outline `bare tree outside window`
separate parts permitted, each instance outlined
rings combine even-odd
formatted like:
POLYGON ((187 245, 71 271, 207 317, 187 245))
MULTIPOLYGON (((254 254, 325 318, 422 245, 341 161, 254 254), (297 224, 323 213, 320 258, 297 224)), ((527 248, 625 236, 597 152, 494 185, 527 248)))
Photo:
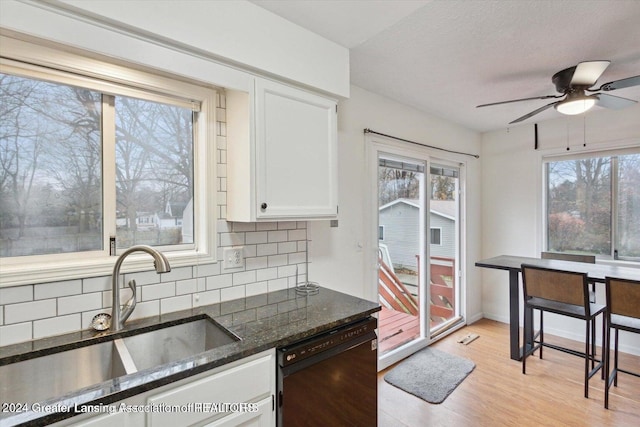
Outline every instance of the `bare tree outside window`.
POLYGON ((109 208, 115 210, 116 224, 111 224, 110 229, 116 228, 117 248, 125 248, 135 244, 162 246, 193 243, 194 151, 193 123, 195 114, 188 108, 120 96, 109 95, 77 87, 7 74, 0 75, 0 256, 9 257, 102 250, 105 239, 103 185, 115 185, 116 199, 109 208), (116 183, 103 183, 103 150, 115 150, 115 165, 116 183), (115 123, 115 141, 104 141, 103 123, 115 123), (115 117, 112 109, 103 109, 103 102, 114 103, 115 117), (103 120, 110 113, 111 120, 103 120), (182 233, 185 226, 189 233, 182 233))
POLYGON ((181 231, 183 222, 193 223, 192 209, 188 208, 193 198, 193 117, 190 109, 119 96, 116 100, 116 149, 117 237, 118 247, 128 247, 135 244, 168 245, 193 242, 184 240, 181 231), (190 216, 185 218, 185 212, 190 216))
POLYGON ((100 94, 88 90, 9 75, 0 74, 1 81, 0 158, 0 237, 2 241, 1 256, 17 256, 93 250, 102 248, 101 213, 101 167, 100 94))
POLYGON ((590 253, 608 257, 617 254, 621 257, 635 258, 640 257, 640 209, 640 154, 627 154, 618 156, 556 161, 547 163, 547 248, 551 251, 581 253, 590 253), (617 200, 616 215, 614 216, 613 200, 617 200), (617 236, 612 235, 614 229, 618 229, 617 236))

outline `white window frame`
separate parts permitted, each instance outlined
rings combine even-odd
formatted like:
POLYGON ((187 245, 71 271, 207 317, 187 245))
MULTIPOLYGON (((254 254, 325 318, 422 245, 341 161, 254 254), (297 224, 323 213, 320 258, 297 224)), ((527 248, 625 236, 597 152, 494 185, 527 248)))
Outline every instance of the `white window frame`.
MULTIPOLYGON (((627 154, 636 154, 640 153, 638 146, 639 140, 626 144, 615 145, 601 144, 594 144, 594 147, 571 152, 551 150, 547 153, 543 153, 540 157, 541 189, 540 219, 541 229, 539 233, 541 235, 540 244, 541 246, 540 251, 544 251, 548 250, 547 196, 548 187, 547 176, 547 163, 559 161, 576 160, 597 157, 609 157, 627 154)), ((602 264, 621 265, 627 264, 635 266, 640 265, 638 261, 627 259, 615 259, 607 257, 597 258, 597 262, 602 264)), ((616 210, 615 201, 613 201, 612 212, 612 216, 616 214, 616 210)), ((615 244, 615 237, 612 236, 612 244, 615 244)), ((614 229, 611 233, 615 233, 614 229)))
MULTIPOLYGON (((119 65, 106 60, 70 52, 7 37, 1 36, 2 54, 0 65, 2 72, 30 77, 40 76, 56 82, 76 85, 98 90, 104 93, 137 97, 158 102, 169 101, 173 104, 193 107, 199 104, 199 116, 194 128, 194 244, 177 250, 163 250, 172 267, 188 266, 216 262, 216 208, 217 204, 216 131, 216 88, 209 86, 200 86, 175 77, 169 77, 141 70, 138 66, 119 65)), ((49 282, 107 275, 111 274, 116 257, 109 255, 109 234, 107 222, 112 219, 115 227, 115 213, 104 210, 105 224, 103 250, 63 254, 41 255, 1 258, 0 287, 49 282)), ((146 254, 130 256, 123 267, 122 272, 145 270, 153 268, 146 254)), ((115 181, 114 173, 104 169, 103 182, 115 181)), ((115 194, 106 194, 111 198, 115 201, 115 194)), ((104 158, 104 162, 116 161, 104 158)))

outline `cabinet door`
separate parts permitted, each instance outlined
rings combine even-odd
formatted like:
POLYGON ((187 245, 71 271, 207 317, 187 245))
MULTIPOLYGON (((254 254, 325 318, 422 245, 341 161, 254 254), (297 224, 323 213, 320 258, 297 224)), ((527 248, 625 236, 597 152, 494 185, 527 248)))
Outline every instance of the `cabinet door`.
POLYGON ((336 102, 304 91, 266 80, 257 79, 256 96, 256 186, 257 218, 263 219, 274 218, 310 218, 335 217, 337 213, 337 139, 336 102))

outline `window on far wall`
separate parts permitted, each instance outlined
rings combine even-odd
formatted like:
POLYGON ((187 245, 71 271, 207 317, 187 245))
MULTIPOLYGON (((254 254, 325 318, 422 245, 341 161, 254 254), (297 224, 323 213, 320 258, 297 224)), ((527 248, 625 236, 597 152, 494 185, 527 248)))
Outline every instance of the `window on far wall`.
POLYGON ((118 81, 110 80, 109 64, 95 62, 96 69, 107 70, 104 76, 88 70, 86 75, 4 59, 0 69, 0 254, 4 267, 30 265, 30 271, 36 271, 40 262, 44 265, 72 263, 79 257, 109 267, 110 238, 116 237, 116 254, 133 245, 142 244, 154 246, 168 253, 179 252, 182 261, 213 251, 205 209, 212 204, 205 199, 197 200, 197 194, 211 194, 205 190, 211 178, 206 167, 196 168, 197 164, 211 163, 207 126, 213 115, 215 95, 214 90, 113 65, 118 81))
POLYGON ((441 234, 442 230, 439 228, 431 228, 430 231, 430 243, 434 245, 441 245, 441 234))
POLYGON ((546 191, 547 209, 546 221, 547 247, 549 251, 593 254, 602 258, 614 258, 632 260, 640 260, 640 193, 640 153, 619 153, 621 154, 573 158, 560 158, 548 159, 545 164, 547 187, 546 191))

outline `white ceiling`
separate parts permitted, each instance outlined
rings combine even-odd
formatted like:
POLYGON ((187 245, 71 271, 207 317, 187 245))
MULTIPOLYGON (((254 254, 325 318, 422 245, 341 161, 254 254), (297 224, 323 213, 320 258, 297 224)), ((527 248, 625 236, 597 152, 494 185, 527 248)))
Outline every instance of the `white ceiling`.
MULTIPOLYGON (((350 49, 351 83, 477 131, 486 131, 508 127, 509 122, 552 101, 536 100, 476 109, 477 104, 557 94, 550 78, 556 72, 588 60, 611 60, 611 64, 597 84, 640 75, 640 0, 520 0, 516 1, 428 0, 250 0, 256 4, 286 19, 350 49)), ((640 101, 640 87, 616 90, 610 94, 640 101)), ((552 108, 521 123, 533 123, 561 116, 552 108)), ((634 108, 640 110, 639 103, 634 108)))

